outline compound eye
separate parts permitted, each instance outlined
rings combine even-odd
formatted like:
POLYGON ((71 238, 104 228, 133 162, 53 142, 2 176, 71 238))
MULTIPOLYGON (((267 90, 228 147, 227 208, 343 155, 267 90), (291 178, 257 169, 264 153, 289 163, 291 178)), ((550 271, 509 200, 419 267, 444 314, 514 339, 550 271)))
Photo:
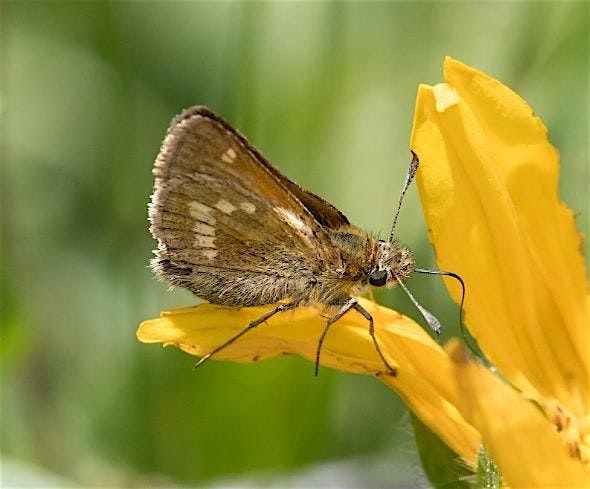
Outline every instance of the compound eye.
POLYGON ((369 283, 373 286, 379 287, 385 285, 387 280, 387 272, 384 270, 376 270, 371 273, 369 279, 369 283))

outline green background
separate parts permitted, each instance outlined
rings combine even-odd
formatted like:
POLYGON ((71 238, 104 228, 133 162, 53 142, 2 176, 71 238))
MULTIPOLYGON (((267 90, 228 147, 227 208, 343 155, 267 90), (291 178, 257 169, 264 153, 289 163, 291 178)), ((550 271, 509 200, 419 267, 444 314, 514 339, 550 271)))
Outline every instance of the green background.
MULTIPOLYGON (((551 141, 561 150, 561 196, 575 210, 582 231, 588 232, 589 4, 580 2, 432 3, 348 3, 2 2, 1 7, 2 213, 1 406, 2 484, 113 486, 202 485, 219 478, 258 485, 264 480, 313 487, 413 487, 424 483, 407 410, 392 392, 372 378, 324 370, 314 379, 312 365, 297 358, 281 358, 249 367, 213 361, 194 373, 194 358, 175 350, 141 344, 134 338, 137 324, 162 310, 194 304, 195 298, 183 291, 171 292, 153 279, 147 265, 154 244, 147 230, 146 207, 152 187, 151 167, 170 119, 183 108, 196 104, 208 105, 234 124, 289 177, 330 200, 361 228, 386 235, 409 158, 408 143, 417 84, 442 82, 441 63, 447 54, 498 77, 528 100, 549 127, 551 141)), ((435 266, 415 189, 411 189, 401 215, 397 233, 415 252, 420 266, 435 266)), ((409 288, 445 324, 445 340, 456 332, 456 310, 438 279, 421 276, 410 279, 409 288)), ((417 319, 415 309, 397 290, 378 294, 381 301, 417 319)))

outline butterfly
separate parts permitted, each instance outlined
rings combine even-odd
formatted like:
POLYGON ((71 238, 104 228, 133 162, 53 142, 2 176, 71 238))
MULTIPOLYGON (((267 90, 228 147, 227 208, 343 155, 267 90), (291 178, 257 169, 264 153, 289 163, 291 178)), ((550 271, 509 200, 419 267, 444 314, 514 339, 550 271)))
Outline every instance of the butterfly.
POLYGON ((408 294, 433 330, 440 334, 441 323, 417 302, 404 285, 404 280, 414 272, 443 274, 458 277, 454 273, 415 268, 411 251, 396 240, 394 232, 402 201, 419 165, 418 156, 414 153, 396 211, 389 240, 381 240, 355 226, 334 206, 286 177, 224 119, 206 107, 196 106, 185 110, 172 121, 154 165, 155 185, 149 209, 150 231, 158 243, 150 266, 157 276, 175 286, 186 288, 195 295, 214 304, 237 307, 258 306, 278 303, 272 310, 247 325, 239 332, 201 358, 198 365, 274 315, 302 305, 319 304, 332 311, 317 344, 315 371, 317 376, 322 345, 331 325, 353 309, 367 320, 369 334, 388 374, 396 376, 396 370, 385 357, 375 334, 373 318, 355 299, 370 287, 399 286, 408 294))

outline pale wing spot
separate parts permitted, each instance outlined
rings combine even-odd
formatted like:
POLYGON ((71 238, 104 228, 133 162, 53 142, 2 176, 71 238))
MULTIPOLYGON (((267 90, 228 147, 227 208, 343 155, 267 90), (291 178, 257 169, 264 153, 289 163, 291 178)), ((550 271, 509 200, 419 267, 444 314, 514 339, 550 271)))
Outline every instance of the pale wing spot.
POLYGON ((208 236, 215 236, 215 229, 214 227, 209 225, 202 222, 198 222, 193 226, 193 231, 197 234, 208 236))
POLYGON ((212 210, 212 209, 206 205, 196 201, 190 201, 189 206, 194 210, 202 213, 209 214, 212 210))
POLYGON ((255 205, 249 202, 243 202, 239 204, 239 207, 245 212, 249 214, 253 214, 256 210, 256 209, 255 205))
POLYGON ((210 225, 216 225, 216 219, 211 216, 213 209, 201 203, 192 200, 189 204, 189 211, 191 216, 195 219, 206 223, 210 225))
POLYGON ((215 207, 226 214, 230 214, 237 209, 236 207, 229 202, 223 199, 221 199, 215 204, 214 208, 215 207))
POLYGON ((291 210, 280 207, 275 207, 274 210, 287 224, 294 228, 298 231, 303 233, 311 236, 312 232, 308 225, 298 216, 293 212, 291 210))
POLYGON ((203 255, 207 258, 212 261, 217 256, 218 252, 216 249, 203 249, 204 250, 201 250, 202 255, 203 255))
POLYGON ((227 163, 233 163, 237 155, 236 154, 234 150, 230 147, 226 151, 221 157, 222 161, 226 162, 227 163))
POLYGON ((195 237, 194 244, 196 247, 211 248, 216 248, 215 244, 214 243, 215 237, 208 236, 196 235, 195 237))

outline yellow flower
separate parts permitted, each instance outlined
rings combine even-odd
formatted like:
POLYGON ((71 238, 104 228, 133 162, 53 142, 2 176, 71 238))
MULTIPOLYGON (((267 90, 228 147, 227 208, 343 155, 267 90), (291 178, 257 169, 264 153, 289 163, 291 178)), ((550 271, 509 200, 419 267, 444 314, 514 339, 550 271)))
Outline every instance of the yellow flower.
MULTIPOLYGON (((439 267, 460 273, 467 284, 466 323, 489 359, 519 394, 492 373, 467 361, 451 346, 460 396, 457 407, 481 435, 493 458, 498 462, 506 482, 513 487, 590 487, 588 460, 590 440, 590 348, 589 305, 581 243, 571 211, 558 200, 558 153, 546 138, 546 128, 525 101, 499 81, 448 57, 444 64, 445 84, 419 87, 411 146, 421 157, 418 185, 431 240, 435 247, 439 267)), ((460 294, 453 283, 446 284, 455 301, 460 294)))

